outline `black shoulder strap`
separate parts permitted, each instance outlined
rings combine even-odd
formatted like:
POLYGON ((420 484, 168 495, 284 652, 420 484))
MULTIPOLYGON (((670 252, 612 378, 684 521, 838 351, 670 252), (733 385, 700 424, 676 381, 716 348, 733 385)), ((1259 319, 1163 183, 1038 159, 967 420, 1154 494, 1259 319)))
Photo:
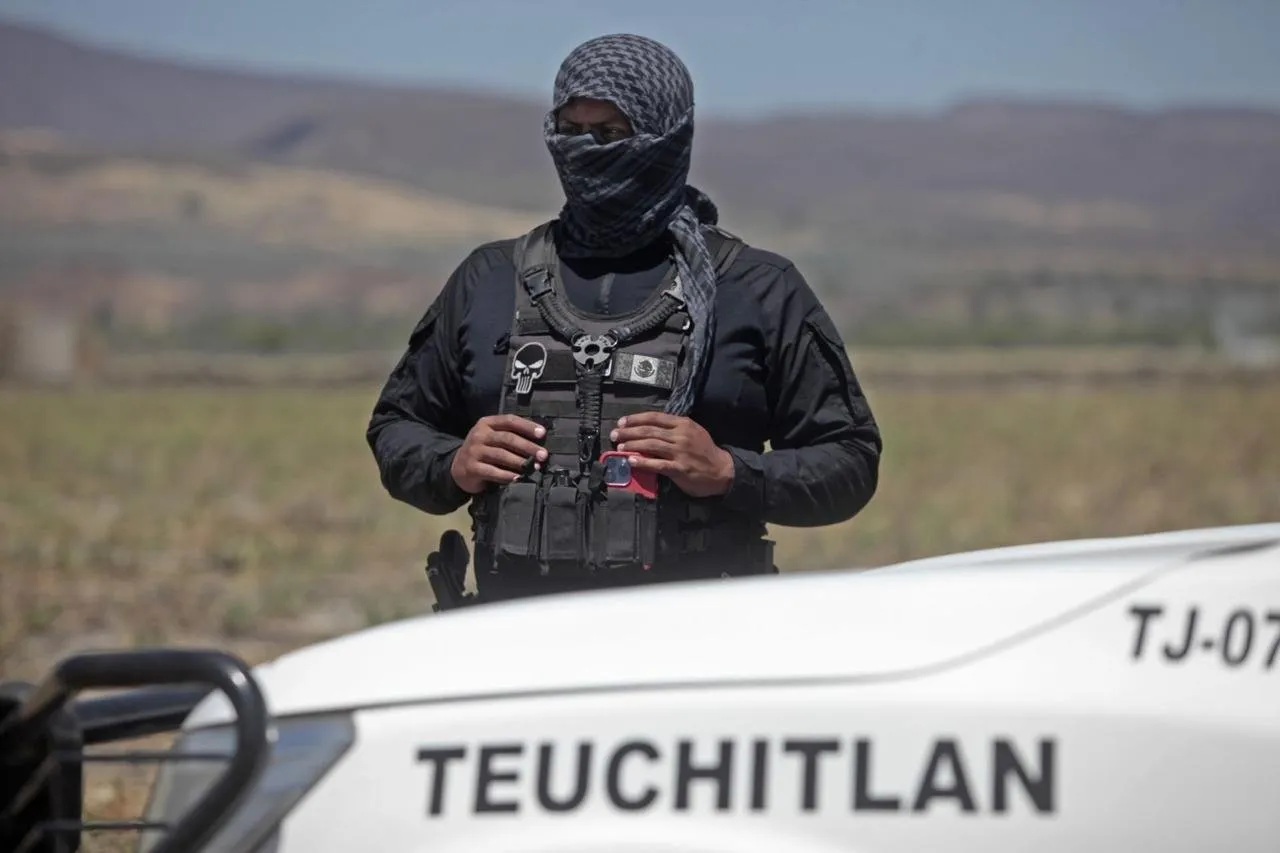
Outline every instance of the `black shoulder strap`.
POLYGON ((705 235, 715 261, 715 267, 717 278, 722 278, 728 271, 740 253, 746 245, 742 239, 718 227, 707 228, 705 235))
POLYGON ((547 326, 565 340, 572 341, 585 334, 561 304, 552 282, 557 273, 558 261, 555 247, 552 221, 543 223, 518 239, 513 249, 513 260, 516 272, 516 294, 517 316, 513 324, 513 330, 517 328, 525 307, 533 306, 547 326))
POLYGON ((548 221, 537 226, 517 239, 513 248, 513 264, 515 268, 517 287, 526 290, 531 298, 547 286, 547 272, 555 273, 550 266, 554 261, 554 252, 551 231, 554 222, 548 221))
POLYGON ((532 294, 538 290, 527 283, 536 279, 544 289, 547 285, 545 251, 544 244, 550 233, 551 222, 544 222, 516 239, 513 248, 512 261, 515 273, 513 279, 515 308, 509 333, 511 337, 529 334, 546 334, 550 329, 533 303, 532 294))

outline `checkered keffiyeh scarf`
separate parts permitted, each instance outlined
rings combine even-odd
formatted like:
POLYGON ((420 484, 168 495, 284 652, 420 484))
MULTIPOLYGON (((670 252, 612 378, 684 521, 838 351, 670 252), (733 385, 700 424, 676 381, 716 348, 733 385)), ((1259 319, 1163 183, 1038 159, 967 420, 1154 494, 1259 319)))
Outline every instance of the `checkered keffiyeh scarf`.
MULTIPOLYGON (((691 333, 692 379, 701 378, 714 327, 713 301, 716 287, 714 265, 699 224, 716 224, 719 215, 709 197, 686 183, 690 166, 694 121, 693 84, 687 68, 673 52, 661 44, 639 36, 622 34, 597 37, 575 48, 563 62, 555 79, 552 108, 545 117, 544 135, 567 199, 560 213, 561 253, 566 256, 619 257, 640 249, 669 231, 677 248, 675 258, 693 328, 691 333), (590 135, 563 136, 556 133, 556 112, 574 96, 611 101, 631 120, 634 136, 602 145, 590 135)), ((665 409, 671 414, 686 414, 692 408, 695 380, 675 389, 665 409)))

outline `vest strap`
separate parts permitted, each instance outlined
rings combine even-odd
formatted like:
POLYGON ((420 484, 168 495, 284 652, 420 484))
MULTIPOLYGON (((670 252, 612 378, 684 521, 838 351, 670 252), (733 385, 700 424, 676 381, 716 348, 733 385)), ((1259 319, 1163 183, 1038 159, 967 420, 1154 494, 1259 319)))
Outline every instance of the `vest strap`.
MULTIPOLYGON (((542 385, 576 383, 579 378, 579 364, 571 351, 559 350, 548 351, 540 344, 530 343, 522 346, 511 359, 512 367, 504 382, 506 388, 513 388, 521 395, 533 394, 535 388, 542 385)), ((609 360, 605 377, 612 383, 622 383, 671 390, 678 365, 672 360, 625 350, 615 350, 609 360)))

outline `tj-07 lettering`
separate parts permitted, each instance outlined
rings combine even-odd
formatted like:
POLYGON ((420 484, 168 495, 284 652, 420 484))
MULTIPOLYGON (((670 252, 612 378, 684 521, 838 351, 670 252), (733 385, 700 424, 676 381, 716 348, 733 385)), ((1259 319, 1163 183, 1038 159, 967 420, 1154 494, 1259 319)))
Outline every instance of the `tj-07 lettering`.
POLYGON ((1199 604, 1180 607, 1175 611, 1156 604, 1134 604, 1127 610, 1135 626, 1130 656, 1134 661, 1160 659, 1177 664, 1196 657, 1210 658, 1229 668, 1236 669, 1247 667, 1269 671, 1275 668, 1280 658, 1280 608, 1265 610, 1240 606, 1228 609, 1220 615, 1209 615, 1199 604))

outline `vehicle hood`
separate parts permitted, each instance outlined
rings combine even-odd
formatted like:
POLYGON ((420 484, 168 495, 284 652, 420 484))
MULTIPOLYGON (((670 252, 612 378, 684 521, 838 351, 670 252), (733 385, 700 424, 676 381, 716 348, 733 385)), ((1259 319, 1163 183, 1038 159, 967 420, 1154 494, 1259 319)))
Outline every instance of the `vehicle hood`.
MULTIPOLYGON (((1208 550, 1280 539, 1280 523, 1020 546, 957 554, 871 569, 786 573, 774 576, 677 583, 504 602, 390 623, 299 649, 254 669, 272 714, 279 716, 336 710, 577 690, 736 683, 894 674, 944 664, 1049 622, 1123 596, 1208 550)), ((211 696, 187 719, 187 728, 227 721, 230 708, 221 695, 211 696)))

